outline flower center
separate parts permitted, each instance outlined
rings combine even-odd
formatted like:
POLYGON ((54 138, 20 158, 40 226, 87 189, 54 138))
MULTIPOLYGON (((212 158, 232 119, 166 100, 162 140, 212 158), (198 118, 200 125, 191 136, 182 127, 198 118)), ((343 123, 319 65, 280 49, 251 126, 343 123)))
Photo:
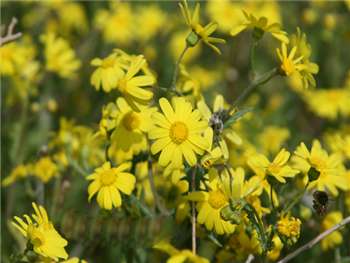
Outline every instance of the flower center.
POLYGON ((112 57, 108 58, 103 59, 101 67, 106 68, 113 67, 115 63, 115 59, 112 57))
POLYGON ((227 202, 227 200, 225 196, 222 192, 223 191, 218 190, 217 191, 213 191, 209 193, 209 199, 208 201, 211 206, 215 209, 219 209, 223 207, 227 202))
POLYGON ((43 243, 44 245, 45 238, 42 232, 38 230, 35 226, 31 225, 29 225, 27 230, 28 236, 30 240, 34 247, 37 247, 42 245, 43 243))
POLYGON ((108 170, 101 173, 101 178, 100 178, 102 185, 107 186, 108 186, 114 183, 116 179, 116 177, 113 172, 113 170, 108 170))
POLYGON ((285 58, 282 63, 281 68, 285 73, 288 76, 294 72, 295 71, 295 67, 293 61, 291 59, 285 58))
POLYGON ((188 129, 186 125, 182 122, 175 122, 171 125, 169 135, 172 140, 175 144, 180 144, 186 140, 188 136, 188 129))
POLYGON ((129 131, 133 131, 135 129, 139 128, 140 124, 140 119, 137 113, 130 111, 123 117, 122 122, 125 128, 129 131))
POLYGON ((121 78, 118 83, 119 90, 122 92, 124 92, 126 90, 127 86, 127 79, 125 78, 121 78))
POLYGON ((280 171, 281 167, 278 165, 274 163, 271 163, 268 167, 268 171, 270 171, 270 173, 275 174, 276 174, 280 171))

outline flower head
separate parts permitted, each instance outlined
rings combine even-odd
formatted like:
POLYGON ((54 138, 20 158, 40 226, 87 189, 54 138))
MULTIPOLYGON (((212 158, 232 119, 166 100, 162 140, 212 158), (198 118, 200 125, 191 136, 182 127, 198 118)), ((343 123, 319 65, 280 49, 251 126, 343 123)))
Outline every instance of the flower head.
POLYGON ((301 223, 300 219, 286 215, 284 215, 278 220, 277 225, 277 230, 281 235, 285 237, 293 243, 295 243, 299 237, 300 233, 300 229, 301 223))
POLYGON ((126 195, 130 195, 133 190, 135 186, 135 178, 132 174, 125 172, 130 166, 128 163, 124 163, 117 167, 111 167, 110 162, 105 162, 101 167, 95 169, 94 173, 88 176, 86 180, 93 180, 93 182, 89 185, 88 189, 89 197, 89 201, 98 191, 97 201, 100 207, 109 210, 113 207, 117 208, 121 206, 122 202, 120 191, 126 195))
POLYGON ((337 187, 345 191, 348 188, 346 178, 342 170, 342 160, 340 156, 336 154, 329 155, 322 147, 318 140, 314 140, 312 146, 311 151, 309 151, 304 143, 301 143, 296 149, 292 158, 293 166, 305 174, 309 175, 310 182, 308 187, 323 191, 326 189, 330 191, 335 197, 338 193, 337 187), (310 180, 311 174, 316 174, 315 178, 310 180))
POLYGON ((48 71, 55 72, 63 78, 71 78, 76 71, 80 67, 81 63, 76 57, 74 50, 70 47, 68 43, 65 39, 58 37, 51 33, 41 36, 41 40, 45 45, 45 49, 46 67, 48 71))
POLYGON ((159 103, 163 114, 157 112, 152 115, 155 126, 149 130, 149 137, 155 141, 151 147, 151 150, 154 155, 160 152, 159 163, 162 166, 167 166, 169 162, 175 167, 180 168, 183 163, 183 157, 190 166, 194 166, 196 164, 197 160, 196 154, 202 155, 208 148, 208 146, 203 136, 204 131, 208 128, 208 124, 205 121, 201 120, 201 116, 198 110, 193 110, 191 104, 181 97, 176 97, 173 101, 173 107, 166 98, 160 98, 159 103))
MULTIPOLYGON (((327 250, 332 248, 342 243, 343 239, 342 235, 341 235, 340 231, 334 231, 329 235, 321 241, 321 247, 323 250, 327 250)), ((341 212, 337 211, 328 214, 323 220, 321 226, 323 231, 324 231, 332 227, 340 222, 343 218, 341 212)))
POLYGON ((211 36, 217 28, 217 23, 213 22, 210 23, 205 26, 202 26, 199 21, 199 17, 200 5, 199 3, 196 4, 195 9, 192 15, 192 17, 186 0, 179 4, 182 13, 185 19, 186 23, 191 29, 194 34, 195 35, 191 35, 191 33, 187 39, 187 43, 191 44, 189 46, 193 46, 200 40, 201 40, 219 54, 222 52, 213 44, 221 43, 225 43, 225 40, 220 38, 212 37, 211 36))
POLYGON ((242 31, 246 29, 251 29, 255 30, 254 33, 256 33, 257 32, 259 36, 256 37, 260 38, 264 33, 265 32, 269 32, 274 37, 284 43, 288 43, 289 41, 288 37, 286 32, 281 30, 281 25, 278 23, 274 23, 270 24, 268 23, 268 19, 265 17, 260 17, 258 18, 251 14, 246 13, 243 9, 243 13, 245 17, 246 21, 240 25, 237 26, 230 31, 231 35, 234 36, 238 34, 242 31))
POLYGON ((66 259, 68 258, 68 254, 66 252, 64 247, 67 246, 67 242, 55 229, 52 223, 49 221, 47 213, 44 207, 38 206, 34 203, 32 203, 35 213, 30 218, 28 215, 24 215, 26 222, 20 218, 16 216, 14 217, 15 221, 11 223, 21 232, 21 234, 33 245, 33 249, 35 253, 46 258, 50 258, 50 259, 58 262, 59 258, 66 259))

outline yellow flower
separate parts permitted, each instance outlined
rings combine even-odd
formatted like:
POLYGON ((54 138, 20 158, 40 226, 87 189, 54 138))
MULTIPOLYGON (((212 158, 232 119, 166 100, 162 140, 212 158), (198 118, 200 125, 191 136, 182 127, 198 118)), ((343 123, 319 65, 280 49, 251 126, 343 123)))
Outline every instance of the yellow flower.
MULTIPOLYGON (((341 234, 340 231, 335 231, 329 235, 321 241, 321 247, 323 250, 327 250, 333 248, 338 245, 342 243, 343 239, 341 234)), ((326 216, 323 220, 321 225, 322 229, 322 231, 324 231, 332 227, 338 223, 343 219, 341 212, 335 211, 337 212, 332 212, 326 215, 326 216)))
POLYGON ((88 176, 86 180, 93 180, 93 182, 89 185, 88 189, 89 197, 89 201, 98 191, 97 200, 100 207, 109 210, 113 207, 117 208, 121 206, 122 202, 120 191, 127 195, 131 194, 135 186, 135 178, 132 174, 125 172, 131 166, 127 163, 124 163, 115 168, 111 166, 110 162, 105 162, 100 168, 95 169, 94 173, 88 176))
POLYGON ((34 207, 35 214, 32 214, 32 219, 28 215, 24 215, 26 222, 20 218, 16 216, 14 218, 16 222, 11 222, 21 233, 33 246, 34 252, 44 257, 49 258, 55 261, 59 261, 59 258, 66 259, 68 258, 68 254, 66 252, 64 247, 67 246, 67 242, 55 229, 51 221, 49 221, 48 216, 46 211, 43 206, 38 206, 34 203, 32 203, 33 209, 34 207))
POLYGON ((69 46, 68 42, 64 38, 56 37, 53 33, 49 33, 41 36, 41 40, 45 46, 45 51, 44 51, 46 62, 46 70, 56 73, 63 78, 71 78, 76 71, 80 67, 81 63, 76 57, 74 50, 69 46))
POLYGON ((150 130, 152 122, 151 116, 157 109, 153 107, 139 106, 140 112, 134 111, 127 103, 124 98, 118 98, 116 102, 117 106, 116 112, 115 127, 111 138, 114 144, 116 142, 117 147, 123 150, 123 151, 127 151, 135 146, 140 149, 140 144, 143 144, 146 139, 146 133, 150 130))
POLYGON ((258 139, 261 146, 264 151, 264 152, 269 153, 275 154, 281 147, 284 142, 290 137, 290 133, 288 129, 276 126, 266 126, 261 134, 260 134, 258 139))
POLYGON ((3 180, 2 181, 2 186, 6 187, 6 186, 10 185, 19 179, 22 178, 26 177, 30 172, 30 167, 27 165, 22 165, 24 164, 16 166, 11 172, 10 175, 3 180))
MULTIPOLYGON (((221 54, 221 51, 213 44, 221 43, 225 43, 225 40, 220 38, 210 37, 214 32, 217 28, 217 23, 213 22, 210 23, 203 27, 199 22, 199 13, 200 7, 199 3, 196 4, 195 9, 192 16, 191 16, 189 8, 186 0, 184 0, 183 3, 179 4, 182 13, 185 19, 186 23, 200 40, 201 40, 207 45, 213 49, 213 50, 219 54, 221 54)), ((187 39, 187 44, 189 41, 191 46, 194 46, 198 41, 197 39, 192 42, 192 41, 187 39)))
POLYGON ((138 103, 144 105, 148 103, 153 97, 153 93, 141 87, 148 86, 152 86, 155 82, 155 78, 150 75, 141 75, 135 76, 141 69, 145 65, 146 61, 141 54, 140 55, 132 58, 131 64, 127 71, 119 80, 117 87, 132 108, 139 111, 138 103))
POLYGON ((288 238, 289 241, 290 239, 292 243, 295 243, 298 239, 300 235, 300 231, 301 221, 297 218, 292 217, 288 215, 284 215, 278 220, 277 225, 277 231, 282 235, 288 238))
POLYGON ((165 262, 170 263, 186 263, 184 262, 193 263, 209 263, 209 260, 203 257, 201 257, 192 253, 192 251, 185 249, 187 250, 179 250, 174 247, 169 243, 165 241, 160 241, 153 246, 154 249, 157 249, 166 253, 170 255, 170 258, 165 262))
POLYGON ((118 60, 117 53, 114 53, 103 59, 96 58, 91 61, 91 65, 98 67, 93 73, 91 77, 91 83, 98 91, 102 85, 102 89, 106 92, 110 92, 112 89, 117 87, 118 81, 120 79, 124 72, 123 72, 121 63, 118 60))
POLYGON ((288 37, 286 32, 280 29, 281 25, 277 23, 268 24, 268 20, 266 17, 262 17, 256 18, 254 15, 246 13, 247 12, 243 11, 246 21, 240 25, 231 30, 230 35, 235 36, 245 29, 249 29, 258 30, 259 34, 261 34, 261 35, 265 32, 269 32, 274 37, 284 43, 288 43, 289 41, 288 37))
POLYGON ((283 247, 283 244, 281 240, 278 235, 274 235, 273 239, 272 240, 273 244, 273 248, 269 251, 268 250, 267 256, 269 259, 274 261, 278 259, 280 255, 280 253, 283 247))
POLYGON ((284 43, 281 44, 281 49, 277 48, 277 55, 281 62, 281 66, 280 67, 283 73, 287 76, 288 76, 294 73, 302 70, 305 69, 305 65, 302 62, 302 56, 295 58, 297 47, 294 46, 288 54, 287 47, 288 46, 284 43))
POLYGON ((312 146, 311 151, 308 150, 304 143, 301 143, 296 149, 292 158, 293 163, 293 167, 299 170, 305 174, 308 174, 311 168, 315 169, 318 176, 319 177, 309 183, 309 187, 313 189, 314 188, 318 190, 325 191, 323 190, 328 189, 332 195, 337 196, 338 192, 337 188, 344 190, 348 188, 345 176, 343 176, 342 169, 341 157, 336 154, 327 155, 329 154, 322 148, 320 143, 318 140, 314 140, 312 146))
POLYGON ((281 183, 286 183, 285 178, 290 177, 294 177, 299 171, 291 168, 287 163, 290 156, 290 153, 283 148, 276 156, 271 163, 265 156, 261 154, 257 154, 252 156, 248 158, 248 164, 257 175, 263 178, 266 178, 266 176, 272 176, 276 179, 281 183))
POLYGON ((198 110, 193 110, 191 104, 181 97, 175 97, 173 100, 173 107, 166 98, 160 98, 159 103, 163 114, 157 112, 152 115, 155 126, 149 132, 149 138, 156 141, 151 145, 151 151, 154 155, 161 151, 159 158, 159 164, 162 166, 167 166, 169 162, 176 168, 180 168, 183 163, 183 157, 190 166, 194 166, 196 164, 197 160, 196 154, 202 155, 208 146, 202 135, 208 126, 206 122, 201 120, 201 116, 198 110))
POLYGON ((50 157, 46 156, 47 157, 43 157, 33 164, 33 168, 32 173, 33 171, 34 176, 38 177, 39 179, 45 183, 46 183, 52 178, 59 175, 59 170, 57 165, 50 157))

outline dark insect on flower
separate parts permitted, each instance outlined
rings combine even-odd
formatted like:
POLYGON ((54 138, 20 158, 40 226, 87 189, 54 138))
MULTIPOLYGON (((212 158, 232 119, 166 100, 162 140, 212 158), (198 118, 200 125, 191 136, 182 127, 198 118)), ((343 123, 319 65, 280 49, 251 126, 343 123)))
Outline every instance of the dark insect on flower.
POLYGON ((327 208, 329 203, 329 199, 328 194, 324 191, 315 191, 313 194, 313 207, 317 214, 321 215, 322 216, 327 212, 327 208))

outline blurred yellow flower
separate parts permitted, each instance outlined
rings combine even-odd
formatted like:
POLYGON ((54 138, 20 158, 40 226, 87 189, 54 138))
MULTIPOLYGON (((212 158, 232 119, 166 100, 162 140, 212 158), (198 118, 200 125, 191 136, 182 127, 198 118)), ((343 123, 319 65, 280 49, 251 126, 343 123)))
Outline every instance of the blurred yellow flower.
POLYGON ((11 171, 11 172, 9 176, 2 180, 2 186, 6 187, 6 186, 10 185, 19 179, 27 176, 30 172, 30 168, 28 165, 24 165, 22 164, 17 166, 11 171))
POLYGON ((170 258, 165 262, 170 263, 186 263, 184 262, 193 263, 209 263, 209 260, 205 258, 198 255, 193 254, 190 250, 184 249, 186 250, 179 250, 174 247, 169 243, 165 241, 160 241, 153 246, 153 248, 164 252, 170 255, 170 258))
POLYGON ((258 140, 261 146, 265 153, 269 153, 276 154, 277 152, 281 147, 284 142, 290 137, 290 133, 288 129, 286 128, 271 125, 269 126, 265 126, 264 130, 263 131, 259 136, 258 140))
POLYGON ((116 167, 111 167, 111 162, 106 162, 100 167, 95 169, 94 173, 88 176, 86 180, 93 180, 93 182, 88 186, 89 200, 98 192, 97 201, 100 207, 109 210, 113 207, 117 208, 121 206, 122 202, 120 191, 127 195, 131 194, 135 186, 135 177, 131 174, 124 171, 130 168, 130 163, 124 163, 116 167))
POLYGON ((47 156, 40 158, 38 161, 33 164, 32 171, 33 175, 37 177, 42 181, 45 183, 49 182, 52 178, 59 175, 59 170, 57 164, 48 156, 47 156))
POLYGON ((103 59, 96 58, 91 61, 91 65, 97 67, 91 76, 90 83, 94 86, 98 91, 102 85, 102 89, 106 92, 110 92, 112 89, 117 87, 118 81, 124 74, 121 63, 118 60, 117 53, 114 53, 103 59))
POLYGON ((33 209, 34 207, 35 214, 32 214, 32 220, 28 215, 24 215, 26 222, 20 218, 16 216, 13 218, 16 219, 12 223, 21 233, 33 246, 33 251, 43 257, 48 258, 56 262, 60 259, 67 259, 68 255, 66 252, 64 247, 67 246, 67 242, 55 229, 52 223, 49 219, 46 211, 43 206, 38 206, 34 203, 32 203, 33 209))
POLYGON ((156 141, 151 145, 151 150, 154 155, 161 151, 158 162, 162 166, 167 166, 170 161, 174 168, 180 168, 183 163, 183 157, 190 166, 194 166, 196 164, 197 160, 196 154, 202 155, 208 148, 208 146, 202 135, 208 126, 208 125, 205 121, 201 120, 201 116, 198 110, 193 110, 192 105, 183 98, 179 97, 175 97, 173 100, 173 107, 166 98, 161 98, 159 101, 160 107, 163 113, 155 112, 152 116, 155 126, 149 132, 149 138, 156 141))
POLYGON ((268 23, 268 19, 266 17, 262 17, 256 18, 253 14, 249 14, 243 10, 242 10, 244 14, 246 21, 240 25, 237 26, 232 29, 230 33, 233 36, 235 36, 244 30, 249 29, 253 29, 254 33, 252 34, 257 34, 256 38, 261 38, 264 33, 265 32, 269 32, 274 37, 284 43, 288 43, 289 41, 288 37, 286 32, 281 30, 281 25, 278 23, 274 23, 270 24, 268 23))
POLYGON ((56 73, 63 78, 71 78, 74 74, 80 67, 81 63, 76 57, 74 50, 70 47, 68 42, 64 38, 56 37, 54 33, 49 33, 41 36, 41 40, 44 44, 45 48, 44 53, 46 61, 46 70, 56 73))
POLYGON ((280 253, 283 247, 283 244, 281 240, 278 235, 274 235, 274 236, 272 240, 273 246, 271 250, 269 252, 268 250, 267 256, 269 259, 274 261, 278 259, 280 255, 280 253))
MULTIPOLYGON (((340 231, 335 231, 329 235, 323 239, 322 238, 321 244, 321 248, 324 250, 328 250, 335 247, 342 243, 343 239, 342 235, 341 235, 340 231)), ((332 227, 338 223, 343 219, 342 213, 337 211, 327 214, 326 216, 321 223, 322 231, 324 231, 332 227)))

